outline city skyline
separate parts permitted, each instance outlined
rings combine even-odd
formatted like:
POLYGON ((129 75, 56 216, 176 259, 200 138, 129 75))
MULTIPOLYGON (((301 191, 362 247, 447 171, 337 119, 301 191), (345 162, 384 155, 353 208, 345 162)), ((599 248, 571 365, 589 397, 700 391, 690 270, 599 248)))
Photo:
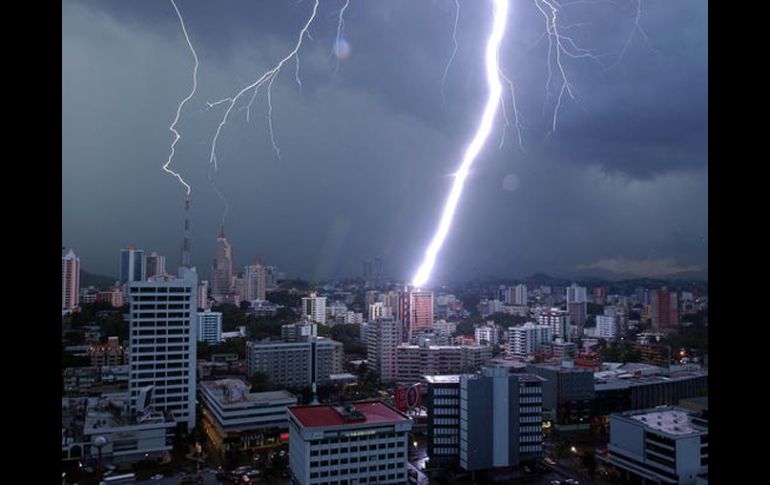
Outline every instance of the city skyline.
MULTIPOLYGON (((231 202, 226 231, 246 263, 254 254, 294 275, 317 281, 360 274, 360 260, 382 255, 392 277, 408 279, 417 265, 448 187, 448 178, 483 95, 483 79, 471 68, 481 47, 477 30, 488 23, 488 10, 461 1, 458 52, 446 81, 446 109, 439 94, 441 73, 451 50, 452 4, 415 4, 407 16, 402 2, 363 9, 352 2, 345 32, 352 51, 335 74, 327 59, 337 22, 320 21, 312 35, 319 40, 302 50, 302 95, 287 72, 274 84, 275 128, 284 155, 275 160, 264 127, 264 109, 253 107, 251 124, 238 115, 222 139, 221 168, 216 181, 231 202), (400 24, 398 47, 389 41, 394 23, 400 24), (436 18, 427 30, 420 18, 436 18)), ((512 47, 536 42, 542 20, 534 7, 518 8, 502 57, 520 92, 530 93, 521 106, 526 128, 521 152, 509 127, 505 146, 485 149, 468 182, 467 193, 436 271, 437 282, 462 275, 493 276, 597 270, 651 276, 707 269, 707 113, 706 6, 699 2, 647 3, 641 18, 651 46, 636 34, 619 65, 607 70, 582 62, 571 64, 582 104, 565 107, 557 132, 548 136, 542 111, 545 69, 522 73, 516 68, 542 58, 543 42, 523 54, 512 47)), ((89 273, 114 274, 114 251, 130 242, 167 255, 170 270, 177 266, 183 228, 184 192, 159 169, 168 149, 170 115, 190 82, 191 60, 169 4, 139 1, 129 9, 119 5, 74 0, 63 5, 63 158, 63 243, 76 249, 89 273)), ((205 158, 212 120, 205 103, 231 91, 281 54, 308 12, 308 2, 278 7, 236 2, 226 11, 198 2, 186 2, 181 7, 201 60, 201 92, 191 100, 179 123, 183 134, 174 166, 192 179, 192 264, 201 269, 209 267, 221 221, 221 204, 209 188, 205 158)), ((584 33, 586 43, 603 51, 618 52, 633 29, 633 10, 619 6, 572 8, 576 20, 595 14, 596 26, 584 33), (620 19, 617 26, 602 22, 600 13, 620 19)))

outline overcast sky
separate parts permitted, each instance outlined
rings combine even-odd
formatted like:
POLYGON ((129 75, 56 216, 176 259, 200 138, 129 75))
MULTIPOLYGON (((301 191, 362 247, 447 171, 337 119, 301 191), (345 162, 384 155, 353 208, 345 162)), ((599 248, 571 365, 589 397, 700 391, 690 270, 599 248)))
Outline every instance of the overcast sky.
MULTIPOLYGON (((561 32, 600 56, 599 60, 562 58, 577 99, 564 98, 555 133, 550 132, 554 103, 560 87, 555 76, 548 96, 548 49, 544 19, 532 0, 511 0, 509 23, 500 58, 502 68, 515 85, 522 130, 522 148, 510 126, 501 145, 502 115, 472 171, 434 275, 434 281, 465 276, 522 276, 538 272, 562 274, 584 267, 652 275, 706 269, 708 244, 707 73, 707 2, 703 0, 642 0, 640 29, 634 30, 637 1, 579 2, 560 11, 561 32)), ((316 279, 359 275, 362 259, 381 255, 391 276, 410 279, 434 231, 455 170, 487 98, 482 55, 491 18, 491 1, 460 0, 457 55, 449 68, 442 101, 441 78, 452 51, 453 0, 351 1, 345 16, 345 37, 351 53, 338 64, 331 54, 342 0, 324 0, 300 52, 301 90, 294 80, 295 63, 288 63, 273 85, 273 123, 281 159, 271 151, 264 89, 257 95, 248 124, 245 111, 234 111, 219 140, 217 185, 230 204, 225 226, 239 268, 258 257, 294 276, 316 279)), ((161 169, 174 136, 168 129, 178 104, 191 89, 193 60, 169 0, 64 0, 62 4, 62 245, 74 248, 86 271, 117 276, 119 249, 129 244, 166 254, 172 270, 178 263, 183 221, 184 188, 161 169)), ((223 107, 205 104, 234 94, 291 51, 314 1, 177 0, 200 61, 197 93, 184 107, 177 129, 181 135, 173 165, 192 184, 193 263, 207 276, 224 207, 209 185, 209 150, 223 107)))

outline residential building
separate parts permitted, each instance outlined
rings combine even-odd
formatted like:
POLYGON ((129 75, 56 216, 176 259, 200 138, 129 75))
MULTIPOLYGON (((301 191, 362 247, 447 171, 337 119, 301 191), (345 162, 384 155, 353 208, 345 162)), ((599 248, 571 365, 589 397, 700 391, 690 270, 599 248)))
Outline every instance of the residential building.
POLYGON ((250 302, 254 300, 265 300, 266 296, 266 280, 267 276, 265 268, 261 263, 261 261, 258 257, 253 264, 245 267, 243 273, 243 279, 244 283, 243 293, 244 299, 250 302))
POLYGON ((297 404, 297 397, 285 390, 254 393, 250 392, 251 385, 239 379, 223 379, 211 381, 201 381, 199 386, 202 409, 202 429, 215 449, 224 457, 232 456, 241 450, 246 450, 279 444, 288 441, 280 437, 288 432, 288 407, 297 404))
POLYGON ((402 341, 402 325, 393 318, 381 318, 377 320, 369 323, 367 330, 367 363, 368 369, 376 375, 381 382, 391 382, 397 379, 397 354, 396 350, 402 341))
POLYGON ((618 316, 602 315, 596 315, 596 337, 608 340, 614 340, 618 338, 618 316))
POLYGON ((148 278, 156 276, 162 276, 167 274, 166 269, 166 260, 165 256, 161 255, 157 252, 153 252, 148 256, 146 258, 146 277, 148 278))
POLYGON ((222 313, 207 310, 202 312, 198 312, 197 315, 198 330, 197 339, 200 342, 206 342, 211 345, 214 345, 222 341, 222 313))
POLYGON ((339 483, 355 483, 402 484, 407 483, 409 435, 413 423, 410 418, 382 401, 363 401, 335 407, 327 404, 289 407, 289 460, 292 483, 300 485, 339 483))
POLYGON ((474 332, 475 336, 475 342, 480 345, 497 345, 499 341, 498 330, 496 325, 492 322, 487 322, 486 324, 480 325, 476 325, 474 332))
POLYGON ((573 283, 571 286, 566 289, 567 310, 571 318, 571 322, 577 326, 578 334, 582 333, 582 329, 586 322, 587 318, 587 304, 588 300, 587 295, 587 291, 585 287, 580 287, 573 283))
POLYGON ((482 299, 478 305, 478 309, 482 317, 486 317, 496 313, 502 313, 504 309, 504 305, 500 300, 494 299, 495 300, 482 299))
POLYGON ((227 239, 224 233, 223 226, 217 239, 217 252, 211 270, 210 277, 212 298, 217 302, 221 302, 225 301, 232 291, 233 267, 233 259, 232 248, 227 239))
POLYGON ((462 468, 468 471, 514 466, 524 462, 535 462, 542 457, 542 433, 543 377, 527 374, 512 374, 502 367, 485 367, 477 375, 460 377, 460 444, 459 463, 462 468))
POLYGON ((143 389, 153 385, 154 390, 151 403, 157 411, 170 411, 180 423, 186 423, 187 429, 192 430, 195 426, 195 393, 197 325, 194 319, 197 312, 197 276, 194 269, 180 267, 180 278, 132 282, 129 286, 129 297, 130 311, 129 318, 131 375, 129 389, 132 402, 132 410, 138 412, 142 410, 139 403, 143 389))
POLYGON ((307 341, 313 337, 317 337, 317 323, 307 320, 291 324, 284 324, 281 328, 281 338, 286 341, 298 342, 299 341, 307 341))
POLYGON ((492 358, 492 348, 488 346, 472 345, 439 346, 427 345, 415 345, 401 344, 396 349, 396 378, 398 382, 412 383, 417 382, 425 375, 436 375, 473 372, 477 370, 488 360, 492 358))
POLYGON ((117 336, 109 336, 106 344, 98 344, 92 345, 89 351, 89 355, 91 359, 91 365, 99 367, 104 366, 121 366, 125 364, 126 357, 126 353, 122 345, 120 344, 117 336))
POLYGON ((321 385, 329 382, 331 374, 337 374, 342 372, 342 343, 320 337, 312 337, 308 341, 300 342, 270 341, 255 341, 247 342, 246 352, 247 356, 247 373, 250 377, 256 372, 261 372, 267 374, 272 384, 284 388, 290 388, 309 387, 314 383, 321 385))
POLYGON ((561 338, 565 340, 569 340, 570 334, 569 329, 571 321, 571 315, 567 312, 554 307, 550 309, 542 310, 538 313, 538 323, 541 325, 551 326, 553 338, 561 338))
POLYGON ((198 304, 199 310, 206 310, 210 309, 209 298, 209 282, 206 280, 200 280, 198 287, 198 304))
POLYGON ((114 307, 118 308, 123 306, 125 301, 124 296, 124 292, 118 287, 113 287, 108 290, 97 294, 96 301, 101 301, 110 303, 114 307))
POLYGON ((529 356, 539 352, 543 344, 550 343, 552 338, 552 327, 548 325, 538 325, 533 322, 528 322, 523 325, 513 327, 509 327, 508 332, 509 337, 508 348, 508 353, 515 356, 524 357, 529 356))
POLYGON ((80 261, 71 248, 62 254, 62 311, 71 311, 77 308, 79 303, 80 285, 80 261))
POLYGON ((619 470, 626 481, 639 481, 646 483, 693 485, 697 483, 698 476, 708 472, 708 421, 680 407, 668 407, 636 411, 612 415, 610 423, 610 439, 607 455, 601 458, 619 470))
POLYGON ((509 305, 522 306, 527 306, 528 300, 527 286, 523 284, 519 285, 505 288, 503 292, 503 297, 501 298, 505 304, 509 305))
POLYGON ((671 292, 665 287, 651 292, 651 311, 652 329, 659 329, 672 328, 677 326, 679 322, 678 300, 676 292, 671 292))
POLYGON ((418 330, 432 327, 434 319, 434 297, 433 292, 413 289, 409 292, 409 330, 410 334, 418 330))
POLYGON ((302 297, 302 315, 307 318, 319 324, 324 325, 326 324, 326 297, 320 297, 315 294, 317 293, 311 293, 310 297, 302 297))

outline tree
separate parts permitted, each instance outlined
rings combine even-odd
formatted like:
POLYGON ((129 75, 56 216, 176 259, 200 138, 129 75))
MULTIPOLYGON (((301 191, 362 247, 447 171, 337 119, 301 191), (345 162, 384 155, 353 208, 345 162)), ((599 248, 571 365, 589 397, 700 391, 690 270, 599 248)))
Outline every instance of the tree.
POLYGON ((596 458, 594 452, 585 452, 581 457, 580 461, 581 461, 582 466, 586 468, 591 474, 596 470, 597 464, 596 458))

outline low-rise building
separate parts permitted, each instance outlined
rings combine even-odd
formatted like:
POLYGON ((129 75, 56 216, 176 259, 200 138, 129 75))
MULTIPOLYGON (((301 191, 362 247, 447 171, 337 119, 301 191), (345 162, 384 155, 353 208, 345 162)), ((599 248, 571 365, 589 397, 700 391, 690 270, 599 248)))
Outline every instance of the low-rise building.
POLYGON ((492 358, 492 347, 476 345, 436 346, 428 345, 410 345, 402 344, 396 348, 396 378, 397 382, 413 383, 419 381, 425 375, 437 375, 475 372, 488 360, 492 358))
POLYGON ((215 449, 226 457, 230 452, 274 445, 287 441, 280 437, 288 432, 288 422, 287 407, 297 403, 297 397, 285 390, 255 393, 250 392, 251 385, 239 379, 222 379, 220 380, 200 382, 198 387, 202 405, 202 425, 205 433, 215 449))
POLYGON ((382 401, 363 401, 335 407, 327 404, 289 407, 289 459, 292 483, 301 485, 339 483, 357 483, 400 484, 409 483, 407 478, 409 435, 413 423, 410 418, 382 401))
POLYGON ((601 459, 617 468, 622 474, 625 480, 640 480, 652 483, 691 485, 697 484, 699 474, 708 474, 708 422, 683 408, 669 407, 615 414, 611 416, 610 431, 610 440, 606 454, 601 459))
POLYGON ((104 366, 123 366, 126 362, 126 353, 117 336, 109 336, 106 344, 95 344, 90 346, 89 353, 91 361, 91 365, 99 367, 104 366))

